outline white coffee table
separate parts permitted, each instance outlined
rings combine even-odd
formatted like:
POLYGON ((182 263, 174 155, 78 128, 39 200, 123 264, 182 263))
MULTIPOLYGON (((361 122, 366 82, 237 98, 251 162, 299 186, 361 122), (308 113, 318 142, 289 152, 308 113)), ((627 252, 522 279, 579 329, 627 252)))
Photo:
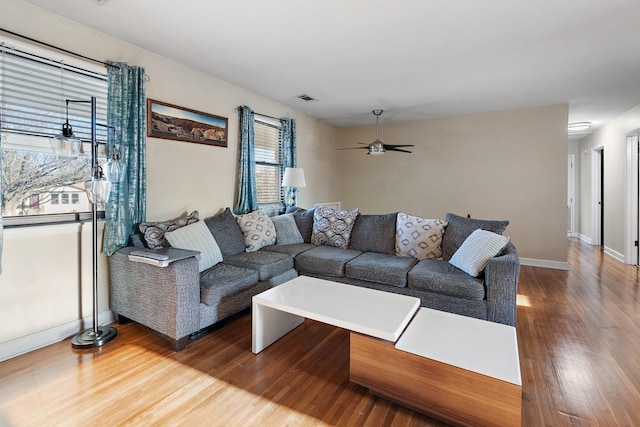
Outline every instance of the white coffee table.
POLYGON ((421 304, 418 298, 391 293, 304 276, 299 277, 254 296, 252 300, 252 352, 257 354, 303 322, 307 318, 395 343, 421 304))
POLYGON ((519 426, 521 421, 521 380, 516 332, 514 327, 425 308, 421 308, 407 327, 401 338, 394 344, 351 333, 350 380, 368 388, 373 392, 413 409, 457 425, 482 426, 519 426))

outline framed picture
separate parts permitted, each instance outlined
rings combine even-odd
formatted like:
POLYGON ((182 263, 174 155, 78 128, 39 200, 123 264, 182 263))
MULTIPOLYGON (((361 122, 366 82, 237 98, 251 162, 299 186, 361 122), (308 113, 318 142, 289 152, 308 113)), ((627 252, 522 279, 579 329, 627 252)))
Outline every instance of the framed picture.
POLYGON ((187 142, 227 147, 228 125, 228 118, 218 116, 154 100, 147 99, 147 136, 187 142))

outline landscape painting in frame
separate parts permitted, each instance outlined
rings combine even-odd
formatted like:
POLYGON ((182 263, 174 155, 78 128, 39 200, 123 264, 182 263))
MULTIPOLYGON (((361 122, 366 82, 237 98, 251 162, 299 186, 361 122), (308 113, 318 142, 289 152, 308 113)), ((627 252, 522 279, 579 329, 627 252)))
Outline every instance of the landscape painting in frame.
POLYGON ((154 100, 148 98, 147 105, 147 136, 188 142, 227 147, 228 123, 227 118, 190 109, 154 100))

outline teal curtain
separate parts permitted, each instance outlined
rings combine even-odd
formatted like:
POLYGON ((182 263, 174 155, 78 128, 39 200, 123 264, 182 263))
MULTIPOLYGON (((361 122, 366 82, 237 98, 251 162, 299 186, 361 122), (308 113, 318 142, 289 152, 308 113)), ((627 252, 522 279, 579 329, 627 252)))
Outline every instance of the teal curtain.
MULTIPOLYGON (((286 167, 297 167, 296 142, 296 124, 295 119, 280 119, 280 123, 281 125, 279 138, 282 145, 282 152, 283 174, 286 167)), ((297 204, 297 188, 293 187, 285 187, 284 192, 284 200, 293 200, 295 206, 297 204)), ((286 206, 283 202, 283 208, 286 206)))
POLYGON ((244 214, 258 209, 256 181, 255 158, 254 119, 254 113, 251 108, 244 106, 238 107, 239 115, 240 136, 238 182, 238 197, 237 204, 234 210, 236 214, 244 214))
POLYGON ((112 183, 111 195, 105 210, 106 220, 103 249, 106 255, 110 255, 127 244, 136 224, 146 220, 146 119, 145 74, 143 67, 130 66, 126 63, 108 61, 109 80, 107 125, 116 132, 108 132, 107 149, 107 159, 120 158, 120 176, 118 181, 112 183))

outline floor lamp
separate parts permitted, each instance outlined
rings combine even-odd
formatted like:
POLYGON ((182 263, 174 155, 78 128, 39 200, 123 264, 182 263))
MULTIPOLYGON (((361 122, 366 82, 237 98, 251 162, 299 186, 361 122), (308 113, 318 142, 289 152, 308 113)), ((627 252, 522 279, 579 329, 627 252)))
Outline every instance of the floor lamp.
POLYGON ((111 326, 98 326, 98 230, 97 217, 98 204, 107 202, 110 194, 111 184, 103 175, 102 170, 98 163, 98 143, 96 137, 96 97, 91 97, 91 101, 84 101, 66 100, 67 106, 67 119, 62 130, 63 138, 57 138, 61 141, 72 138, 74 133, 68 122, 68 103, 91 103, 91 164, 92 178, 85 182, 85 187, 92 209, 93 290, 93 327, 80 332, 72 338, 72 347, 78 349, 88 349, 102 346, 117 338, 117 329, 111 326))

